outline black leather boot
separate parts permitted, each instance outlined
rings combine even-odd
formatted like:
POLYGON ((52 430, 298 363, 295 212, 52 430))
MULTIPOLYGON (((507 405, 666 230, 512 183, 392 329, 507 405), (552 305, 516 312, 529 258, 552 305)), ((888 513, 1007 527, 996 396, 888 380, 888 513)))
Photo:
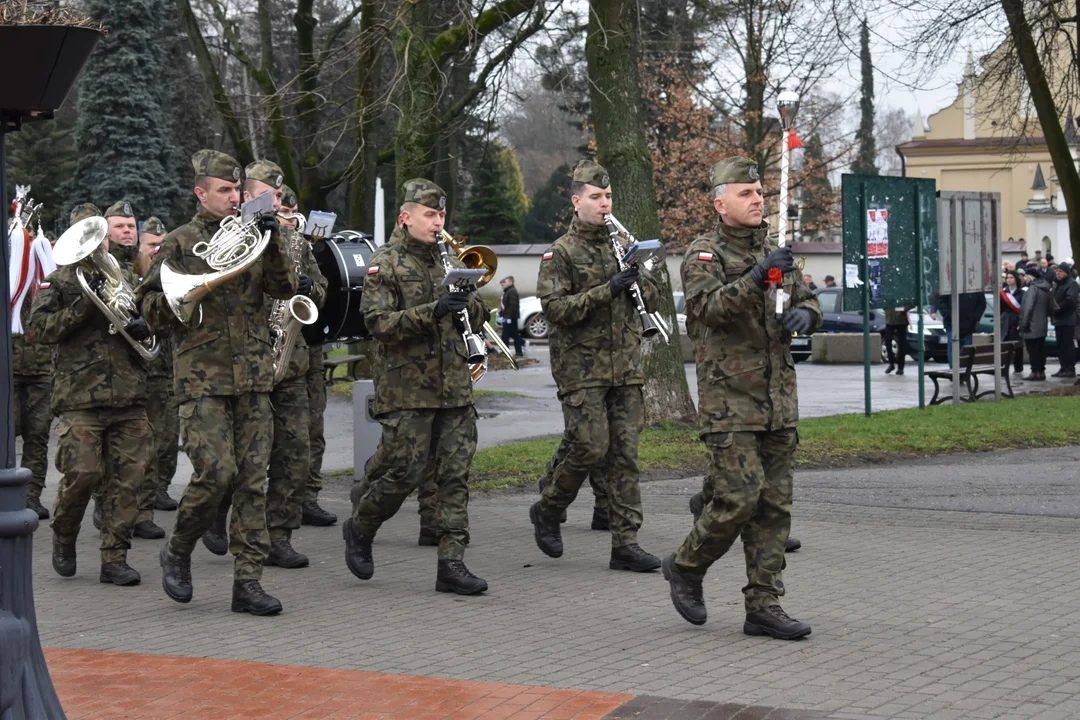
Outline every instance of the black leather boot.
POLYGON ((167 490, 163 488, 159 488, 157 491, 155 501, 155 509, 161 511, 175 511, 178 507, 177 501, 171 498, 168 494, 167 490))
POLYGON ((806 623, 798 621, 788 616, 778 604, 747 614, 744 629, 745 634, 755 636, 767 635, 780 639, 792 640, 801 638, 811 634, 811 627, 806 623))
POLYGON ((179 555, 172 550, 169 542, 163 545, 159 555, 159 560, 163 573, 162 583, 166 594, 176 602, 187 603, 191 601, 193 594, 190 555, 179 555))
POLYGON ((785 548, 785 552, 792 552, 796 551, 801 548, 802 544, 800 540, 792 536, 789 536, 785 548))
POLYGON ((133 528, 133 535, 138 538, 151 540, 164 538, 166 534, 165 530, 156 524, 151 520, 146 520, 135 524, 133 528))
POLYGON ((118 561, 112 562, 102 563, 99 579, 101 583, 109 583, 121 586, 131 586, 140 584, 141 580, 140 574, 128 565, 126 561, 118 561))
POLYGON ((540 502, 538 501, 531 506, 529 512, 531 521, 534 526, 534 535, 536 543, 540 550, 550 557, 555 558, 561 557, 563 553, 563 546, 559 521, 544 517, 540 512, 540 502))
POLYGON ((343 523, 342 528, 345 544, 345 558, 347 566, 354 576, 363 580, 371 579, 374 569, 372 553, 372 545, 373 537, 358 534, 354 528, 353 520, 350 518, 343 523))
POLYGON ((54 536, 53 543, 52 564, 55 571, 62 577, 71 577, 75 575, 77 566, 76 557, 76 548, 74 543, 69 545, 61 543, 54 536))
POLYGON ((258 616, 276 615, 282 611, 282 605, 279 600, 268 594, 262 589, 259 580, 249 580, 243 581, 235 580, 233 587, 231 610, 238 613, 248 613, 258 616))
POLYGON ((472 574, 461 560, 445 560, 439 559, 438 564, 436 590, 440 592, 451 592, 460 595, 474 595, 487 591, 488 587, 486 581, 472 574))
POLYGON ((32 510, 37 514, 39 520, 47 520, 50 516, 49 510, 42 505, 39 497, 33 496, 28 496, 26 499, 26 508, 32 510))
POLYGON ((296 551, 291 545, 290 540, 282 538, 271 542, 269 552, 267 557, 263 564, 275 566, 288 569, 293 569, 306 567, 310 564, 308 557, 296 551))
POLYGON ((439 542, 438 540, 437 531, 433 528, 420 527, 418 546, 438 546, 439 542))
POLYGON ((604 509, 594 507, 591 525, 591 530, 606 531, 610 530, 610 527, 608 511, 604 509))
POLYGON ((223 511, 220 507, 213 523, 209 529, 204 533, 201 540, 205 547, 212 553, 219 556, 223 556, 227 554, 228 550, 228 535, 227 522, 229 505, 225 505, 223 511))
POLYGON ((636 572, 651 572, 661 567, 660 559, 643 550, 638 544, 634 543, 626 546, 612 548, 609 568, 615 570, 624 570, 636 572))
POLYGON ((670 583, 670 593, 673 604, 678 613, 691 624, 702 625, 706 622, 707 616, 706 606, 703 600, 702 583, 702 578, 681 571, 675 563, 675 556, 672 554, 664 558, 662 565, 662 571, 665 578, 670 583))
POLYGON ((315 500, 307 501, 302 504, 302 524, 305 525, 325 527, 330 526, 336 523, 338 519, 336 515, 323 509, 315 500))

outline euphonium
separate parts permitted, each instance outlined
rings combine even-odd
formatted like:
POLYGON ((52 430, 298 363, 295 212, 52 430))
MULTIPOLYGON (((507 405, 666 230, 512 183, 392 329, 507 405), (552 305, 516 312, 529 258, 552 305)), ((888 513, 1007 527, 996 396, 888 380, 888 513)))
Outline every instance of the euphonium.
POLYGON ((210 291, 244 272, 258 261, 270 241, 271 233, 257 231, 258 217, 244 224, 238 216, 229 216, 222 220, 219 229, 209 242, 197 242, 191 251, 217 272, 190 275, 174 270, 167 261, 163 262, 160 271, 162 289, 169 306, 181 323, 197 326, 201 323, 202 315, 200 303, 210 291))
POLYGON ((133 290, 123 277, 119 263, 105 248, 103 242, 108 233, 108 223, 103 217, 91 217, 78 222, 61 235, 53 249, 53 257, 58 265, 76 265, 75 273, 84 294, 106 317, 110 323, 109 333, 121 335, 144 360, 152 360, 158 355, 159 346, 154 335, 142 341, 135 340, 124 329, 139 316, 136 298, 133 290))
MULTIPOLYGON (((275 300, 272 307, 270 321, 274 362, 274 382, 278 384, 285 375, 301 326, 313 324, 318 319, 318 308, 311 299, 302 295, 296 295, 288 300, 275 300)), ((289 248, 297 277, 302 273, 301 261, 303 254, 303 243, 307 241, 299 231, 291 233, 289 248)))
MULTIPOLYGON (((454 239, 450 234, 443 230, 441 234, 442 241, 450 248, 466 268, 473 269, 483 269, 487 272, 477 283, 477 288, 482 287, 493 279, 497 271, 498 261, 496 254, 490 247, 481 245, 467 247, 461 242, 454 239)), ((517 370, 518 366, 514 356, 490 323, 485 321, 483 325, 485 336, 509 361, 513 369, 517 370)), ((483 360, 470 364, 470 373, 474 383, 480 380, 487 372, 486 351, 483 360)))

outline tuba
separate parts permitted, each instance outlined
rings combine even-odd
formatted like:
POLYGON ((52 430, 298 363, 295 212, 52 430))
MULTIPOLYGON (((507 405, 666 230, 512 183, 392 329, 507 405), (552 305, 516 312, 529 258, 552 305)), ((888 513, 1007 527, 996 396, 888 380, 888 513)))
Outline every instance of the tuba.
MULTIPOLYGON (((468 269, 485 269, 485 274, 477 283, 477 288, 482 287, 493 279, 497 270, 498 262, 496 254, 490 247, 481 245, 465 247, 463 242, 456 239, 444 230, 441 233, 441 241, 456 255, 458 260, 468 269)), ((518 370, 518 365, 513 355, 489 322, 485 321, 483 325, 484 336, 509 360, 513 369, 518 370)), ((470 374, 473 383, 478 382, 487 372, 486 351, 482 360, 470 363, 470 374)))
POLYGON ((159 346, 154 335, 142 341, 135 340, 124 329, 139 316, 135 293, 124 279, 119 263, 104 247, 103 242, 108 233, 108 222, 100 216, 83 219, 65 231, 57 241, 53 249, 53 257, 58 265, 76 265, 75 273, 83 292, 92 303, 97 306, 110 322, 109 333, 121 335, 144 360, 152 360, 159 354, 159 346))
POLYGON ((229 216, 222 220, 219 229, 209 242, 199 241, 192 249, 193 254, 205 261, 215 272, 191 275, 175 271, 166 260, 160 267, 161 286, 169 307, 182 323, 197 326, 201 323, 202 315, 200 304, 210 291, 241 274, 257 262, 270 242, 271 232, 258 232, 256 217, 244 224, 238 216, 229 216))
MULTIPOLYGON (((272 307, 270 318, 274 364, 274 380, 275 384, 281 381, 287 370, 292 353, 295 347, 297 335, 304 325, 310 325, 316 322, 319 314, 317 306, 311 299, 303 295, 296 295, 288 300, 275 300, 272 307)), ((301 261, 303 253, 303 243, 307 241, 299 231, 293 231, 289 249, 297 277, 302 273, 301 261)))

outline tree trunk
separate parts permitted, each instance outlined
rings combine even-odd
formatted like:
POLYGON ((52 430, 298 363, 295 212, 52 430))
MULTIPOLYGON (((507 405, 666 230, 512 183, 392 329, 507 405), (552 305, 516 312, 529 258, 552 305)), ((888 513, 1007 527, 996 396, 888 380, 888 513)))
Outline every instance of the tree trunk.
POLYGON ((377 166, 377 145, 375 139, 375 124, 377 117, 374 105, 381 75, 383 53, 373 37, 377 20, 377 0, 363 0, 360 17, 360 36, 362 44, 356 63, 356 96, 354 106, 354 113, 357 120, 356 139, 357 166, 351 183, 349 209, 349 227, 367 232, 374 230, 375 183, 377 166))
MULTIPOLYGON (((641 239, 662 238, 656 206, 651 155, 646 141, 642 119, 638 65, 640 54, 637 3, 633 0, 590 0, 590 14, 586 42, 586 53, 590 86, 591 117, 594 127, 599 162, 610 172, 615 200, 614 214, 641 239)), ((651 425, 669 420, 690 421, 697 417, 685 376, 670 280, 665 265, 654 274, 660 286, 661 302, 660 312, 672 327, 670 343, 650 339, 643 344, 643 361, 646 377, 644 390, 646 422, 651 425)), ((705 172, 704 168, 687 168, 693 172, 705 172)))
POLYGON ((1080 178, 1069 147, 1038 50, 1034 40, 1031 27, 1024 14, 1024 0, 1002 0, 1002 6, 1005 13, 1014 45, 1024 73, 1043 133, 1066 204, 1073 257, 1080 258, 1080 178))

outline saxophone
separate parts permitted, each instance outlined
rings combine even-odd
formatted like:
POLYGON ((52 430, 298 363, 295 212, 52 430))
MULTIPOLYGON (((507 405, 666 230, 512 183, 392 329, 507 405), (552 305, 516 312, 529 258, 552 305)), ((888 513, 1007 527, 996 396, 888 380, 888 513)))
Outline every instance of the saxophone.
MULTIPOLYGON (((274 300, 270 315, 270 323, 274 361, 274 379, 275 385, 282 380, 287 370, 291 356, 296 344, 296 340, 302 326, 313 324, 318 319, 318 309, 311 299, 303 295, 296 295, 288 300, 274 300)), ((302 273, 303 243, 307 241, 300 232, 282 229, 289 233, 290 240, 288 247, 298 278, 302 273)))

